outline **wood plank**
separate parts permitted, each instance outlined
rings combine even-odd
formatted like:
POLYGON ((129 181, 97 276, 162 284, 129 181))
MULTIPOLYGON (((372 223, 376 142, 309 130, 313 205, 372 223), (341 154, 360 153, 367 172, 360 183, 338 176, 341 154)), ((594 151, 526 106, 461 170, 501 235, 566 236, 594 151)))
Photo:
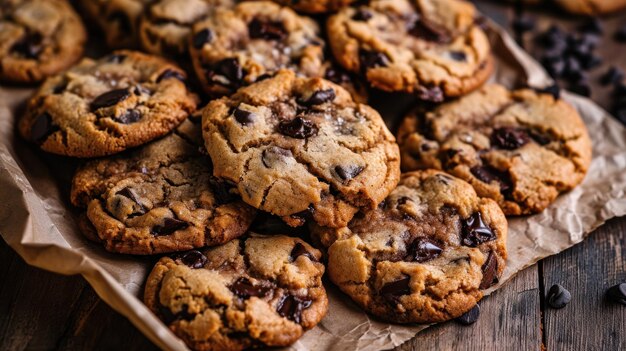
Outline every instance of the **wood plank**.
POLYGON ((626 282, 626 218, 621 218, 610 222, 596 231, 584 242, 558 255, 544 260, 543 282, 546 290, 554 284, 560 284, 571 292, 572 300, 567 306, 559 310, 547 308, 544 312, 547 350, 626 350, 626 306, 609 302, 605 297, 606 289, 620 282, 626 282))

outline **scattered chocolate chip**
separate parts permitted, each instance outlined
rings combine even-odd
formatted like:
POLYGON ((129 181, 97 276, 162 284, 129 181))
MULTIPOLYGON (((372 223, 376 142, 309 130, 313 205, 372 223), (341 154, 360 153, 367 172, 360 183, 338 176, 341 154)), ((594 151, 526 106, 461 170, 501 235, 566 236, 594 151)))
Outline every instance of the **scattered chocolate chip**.
POLYGON ((534 141, 543 146, 548 144, 552 141, 550 137, 547 135, 541 134, 537 132, 530 131, 530 136, 534 141))
POLYGON ((358 21, 367 21, 373 17, 373 14, 368 10, 364 8, 358 8, 355 13, 352 17, 353 20, 358 21))
POLYGON ((310 307, 312 303, 312 300, 299 298, 292 295, 285 295, 279 302, 277 308, 277 312, 283 317, 290 319, 296 323, 300 323, 303 310, 304 310, 310 307))
POLYGON ((44 38, 38 33, 34 33, 30 34, 26 34, 18 41, 11 47, 10 51, 18 54, 28 59, 37 59, 43 48, 42 42, 44 38))
POLYGON ((405 295, 409 295, 411 293, 410 284, 410 277, 405 275, 404 277, 398 280, 385 284, 381 289, 379 293, 382 297, 391 302, 397 303, 397 299, 401 296, 405 295))
POLYGON ((265 167, 272 168, 278 164, 285 164, 286 160, 293 157, 293 153, 289 150, 274 146, 272 146, 262 151, 262 161, 265 167))
POLYGON ((556 309, 560 309, 566 306, 571 300, 571 295, 569 291, 559 284, 555 284, 550 288, 548 293, 546 297, 549 306, 556 309))
POLYGON ((237 122, 239 122, 241 125, 246 126, 253 123, 256 118, 256 117, 255 113, 245 110, 239 107, 238 107, 234 110, 233 114, 237 122))
POLYGON ((111 54, 106 57, 106 61, 110 63, 114 63, 118 64, 122 62, 126 59, 127 55, 121 54, 111 54))
POLYGON ((613 286, 607 290, 607 297, 612 301, 619 304, 626 305, 626 283, 621 283, 614 286, 613 286))
POLYGON ((389 65, 390 61, 386 54, 378 52, 371 51, 363 49, 359 50, 359 57, 361 65, 361 70, 365 71, 370 68, 381 67, 385 67, 389 65))
POLYGON ((206 28, 194 34, 192 41, 194 48, 199 49, 200 49, 207 43, 211 42, 213 38, 213 33, 210 29, 206 28))
POLYGON ((180 255, 180 261, 184 264, 191 268, 196 269, 202 268, 206 264, 208 260, 206 256, 199 251, 195 250, 190 251, 180 255))
POLYGON ((291 252, 290 256, 292 261, 295 261, 299 256, 303 256, 308 257, 311 261, 318 262, 314 255, 307 251, 306 247, 301 243, 298 242, 294 247, 291 252))
POLYGON ((165 79, 169 79, 172 78, 177 79, 182 82, 184 83, 186 82, 186 78, 183 73, 177 70, 171 69, 167 69, 158 77, 156 82, 158 83, 165 79))
POLYGON ((255 17, 249 24, 249 32, 250 38, 256 39, 275 40, 281 40, 286 39, 287 35, 286 31, 282 22, 268 21, 263 21, 255 17))
POLYGON ((52 120, 51 116, 47 113, 43 113, 36 118, 31 127, 30 133, 30 137, 33 142, 38 143, 42 143, 54 132, 55 128, 53 127, 52 120))
POLYGON ((418 238, 414 240, 409 249, 409 256, 407 260, 422 263, 434 259, 440 256, 443 250, 438 244, 428 239, 424 238, 418 238))
POLYGON ((451 38, 446 31, 435 26, 435 25, 418 18, 417 20, 412 23, 408 25, 408 31, 411 35, 424 40, 437 43, 445 43, 449 42, 451 38))
POLYGON ((499 281, 497 276, 498 270, 498 262, 493 251, 490 251, 486 260, 484 264, 482 265, 481 269, 483 273, 483 276, 480 284, 479 289, 487 289, 499 281))
POLYGON ((462 221, 462 244, 469 247, 476 247, 486 242, 494 240, 497 238, 496 234, 483 222, 481 212, 475 212, 474 214, 462 221))
POLYGON ((305 139, 317 135, 318 131, 317 125, 313 121, 306 120, 301 117, 297 117, 290 121, 284 121, 279 124, 278 128, 281 133, 290 137, 298 139, 305 139))
POLYGON ((558 78, 562 77, 565 72, 565 62, 560 54, 555 55, 557 56, 552 56, 552 54, 543 54, 540 58, 541 63, 548 72, 553 78, 558 78))
POLYGON ((535 21, 534 19, 530 17, 519 16, 514 18, 512 25, 513 30, 519 35, 520 35, 526 32, 531 31, 535 28, 535 21))
POLYGON ((169 235, 179 230, 185 229, 189 227, 189 223, 178 219, 172 218, 165 218, 162 225, 158 225, 152 228, 152 234, 157 235, 169 235))
POLYGON ((335 166, 334 170, 338 177, 343 181, 348 181, 359 175, 364 169, 364 167, 363 166, 355 165, 350 165, 348 166, 335 166))
POLYGON ((130 92, 126 89, 117 89, 105 93, 95 98, 92 102, 90 106, 91 110, 94 111, 101 108, 112 106, 126 99, 130 96, 130 92))
POLYGON ((576 57, 571 57, 571 56, 566 58, 565 65, 564 77, 568 79, 569 80, 577 80, 581 79, 583 74, 582 69, 582 68, 579 61, 576 57))
POLYGON ((459 324, 467 326, 472 324, 476 322, 478 319, 480 315, 480 310, 479 305, 475 305, 472 309, 467 312, 459 317, 458 317, 454 320, 459 324))
POLYGON ((491 143, 497 147, 508 150, 513 150, 525 145, 531 140, 526 130, 521 128, 509 127, 503 127, 495 129, 492 133, 491 138, 491 143))
POLYGON ((537 89, 535 90, 539 93, 545 94, 549 94, 553 96, 555 100, 561 99, 560 98, 560 88, 557 83, 552 85, 541 89, 537 89))
POLYGON ((258 285, 256 286, 252 284, 249 279, 243 277, 234 282, 229 288, 233 293, 242 298, 246 299, 253 296, 258 297, 263 297, 267 296, 271 289, 269 286, 258 285))
POLYGON ((582 96, 588 97, 591 96, 591 88, 588 82, 584 80, 582 80, 577 82, 570 85, 569 88, 571 91, 582 96))
POLYGON ((626 24, 623 24, 614 34, 614 39, 619 42, 624 43, 626 43, 626 24))
POLYGON ((585 33, 597 35, 602 35, 604 31, 603 26, 599 18, 591 17, 579 27, 580 31, 585 33))
POLYGON ((467 56, 465 52, 463 51, 451 51, 450 54, 450 56, 453 60, 461 62, 465 62, 467 60, 467 56))
POLYGON ((217 204, 221 205, 230 203, 236 200, 237 196, 233 194, 230 190, 232 188, 226 181, 213 177, 208 180, 210 185, 217 204))
POLYGON ((509 192, 512 188, 512 185, 506 173, 489 166, 475 166, 470 169, 470 171, 476 178, 485 183, 489 184, 495 181, 499 183, 500 187, 500 191, 505 194, 509 192))
POLYGON ((309 107, 312 106, 319 105, 324 103, 329 102, 334 100, 336 96, 334 89, 330 88, 325 90, 319 90, 315 92, 306 100, 302 99, 298 99, 298 104, 309 107))
POLYGON ((603 74, 600 78, 600 81, 602 85, 616 84, 621 82, 624 77, 624 73, 621 69, 617 68, 619 67, 611 66, 607 72, 603 74))
POLYGON ((120 116, 116 118, 120 123, 126 124, 130 124, 134 123, 138 121, 142 118, 142 113, 138 110, 134 109, 130 109, 120 116))

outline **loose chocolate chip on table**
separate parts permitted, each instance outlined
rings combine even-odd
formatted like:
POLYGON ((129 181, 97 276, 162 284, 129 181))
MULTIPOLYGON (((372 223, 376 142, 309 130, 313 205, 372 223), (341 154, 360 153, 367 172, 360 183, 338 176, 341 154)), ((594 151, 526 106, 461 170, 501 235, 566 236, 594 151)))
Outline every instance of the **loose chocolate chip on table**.
POLYGON ((185 76, 180 72, 176 70, 170 69, 166 69, 157 79, 157 83, 158 83, 165 79, 174 78, 180 80, 181 82, 185 82, 186 80, 185 76))
POLYGON ((476 247, 483 243, 497 239, 496 238, 496 234, 483 222, 481 212, 476 212, 466 219, 462 220, 462 244, 466 246, 472 247, 476 247))
POLYGON ((283 317, 290 319, 296 323, 300 323, 303 310, 304 310, 311 306, 312 300, 299 298, 292 295, 285 295, 279 302, 277 308, 277 312, 283 317))
POLYGON ((607 290, 607 295, 611 301, 622 304, 622 305, 626 305, 626 283, 621 283, 614 286, 613 286, 607 290))
POLYGON ((363 171, 364 167, 356 165, 351 165, 347 166, 337 166, 334 168, 335 172, 339 178, 343 181, 348 181, 352 179, 357 176, 363 171))
POLYGON ((194 48, 198 49, 202 48, 205 44, 211 42, 213 38, 213 34, 211 30, 207 28, 198 32, 193 36, 192 40, 194 48))
POLYGON ((267 286, 260 285, 256 286, 252 284, 248 278, 242 277, 237 280, 229 287, 231 291, 240 297, 244 298, 248 298, 253 296, 260 297, 265 297, 269 292, 271 288, 267 286))
POLYGON ((190 251, 180 255, 180 261, 184 264, 191 268, 196 269, 202 268, 207 262, 207 257, 199 251, 195 250, 190 251))
POLYGON ((506 194, 512 189, 512 185, 506 173, 489 166, 475 166, 470 169, 470 171, 476 178, 485 183, 489 184, 495 181, 499 183, 501 192, 506 194))
POLYGON ((602 35, 604 31, 601 21, 597 18, 593 17, 591 18, 590 18, 584 23, 579 27, 579 30, 585 33, 597 35, 602 35))
POLYGON ((26 34, 18 41, 12 46, 10 50, 29 59, 37 59, 37 58, 43 49, 42 43, 43 37, 38 33, 31 34, 26 34))
POLYGON ((466 326, 475 323, 478 319, 480 315, 480 310, 479 305, 475 305, 472 309, 467 312, 459 317, 458 317, 454 320, 458 323, 466 326))
POLYGON ((313 93, 309 98, 305 100, 301 99, 297 99, 299 104, 307 107, 312 106, 319 105, 324 103, 329 102, 334 100, 336 96, 334 89, 331 88, 323 90, 319 90, 313 93))
POLYGON ((255 17, 249 24, 249 34, 251 38, 256 39, 277 40, 281 40, 285 38, 287 34, 283 25, 282 22, 267 21, 263 21, 255 17))
POLYGON ((41 143, 45 141, 49 135, 53 133, 55 128, 53 128, 51 116, 47 113, 43 113, 36 118, 31 127, 30 136, 32 141, 37 143, 41 143))
POLYGON ((130 109, 124 113, 120 116, 116 118, 119 122, 125 124, 129 124, 134 123, 138 121, 142 118, 142 115, 140 111, 135 109, 130 109))
POLYGON ((422 238, 418 238, 414 240, 409 249, 409 255, 408 260, 421 263, 434 259, 441 255, 443 249, 436 243, 428 239, 422 238))
POLYGON ((126 99, 131 95, 128 89, 117 89, 102 94, 93 100, 90 106, 92 111, 94 111, 100 108, 109 107, 114 105, 126 99))
POLYGON ((512 127, 503 127, 495 129, 492 133, 491 138, 492 144, 502 149, 513 150, 518 148, 526 144, 530 141, 530 137, 525 129, 512 127))
POLYGON ((605 73, 600 77, 600 81, 602 85, 616 84, 621 82, 624 77, 624 73, 621 69, 617 68, 619 67, 611 66, 606 73, 605 73))
POLYGON ((361 65, 361 69, 365 71, 370 68, 381 67, 387 67, 390 61, 386 54, 378 52, 361 49, 359 52, 359 57, 361 65))
POLYGON ((242 109, 238 107, 234 110, 233 114, 237 122, 238 122, 244 126, 246 126, 253 123, 255 119, 256 115, 252 112, 242 109))
POLYGON ((487 258, 485 262, 482 266, 481 269, 483 273, 483 277, 480 284, 479 289, 487 289, 491 286, 498 281, 497 275, 498 267, 498 262, 493 251, 490 251, 487 258))
POLYGON ((367 21, 373 17, 373 15, 371 12, 364 8, 358 8, 352 18, 353 20, 358 21, 367 21))
POLYGON ((380 295, 387 300, 394 302, 397 302, 397 298, 401 296, 411 294, 410 283, 410 277, 405 275, 404 277, 398 280, 385 284, 380 290, 380 295))
POLYGON ((178 219, 172 218, 165 218, 163 224, 164 225, 158 225, 152 228, 152 233, 155 235, 169 235, 179 230, 183 230, 189 227, 189 223, 178 219))
POLYGON ((309 252, 307 250, 304 245, 300 243, 296 243, 290 254, 292 262, 293 261, 295 261, 299 256, 303 256, 307 257, 312 261, 317 262, 317 259, 309 252))
POLYGON ((298 139, 305 139, 317 135, 318 131, 318 127, 312 121, 306 120, 301 117, 297 117, 290 121, 284 121, 279 124, 278 128, 281 133, 290 137, 298 139))
POLYGON ((454 60, 456 61, 463 62, 467 60, 467 56, 465 52, 461 51, 451 51, 450 53, 450 57, 454 60))
POLYGON ((571 91, 579 95, 587 97, 591 96, 591 88, 589 84, 586 80, 581 80, 570 85, 569 88, 571 91))
POLYGON ((549 290, 546 299, 550 307, 557 309, 560 309, 566 306, 571 300, 571 295, 569 291, 559 284, 554 284, 549 290))

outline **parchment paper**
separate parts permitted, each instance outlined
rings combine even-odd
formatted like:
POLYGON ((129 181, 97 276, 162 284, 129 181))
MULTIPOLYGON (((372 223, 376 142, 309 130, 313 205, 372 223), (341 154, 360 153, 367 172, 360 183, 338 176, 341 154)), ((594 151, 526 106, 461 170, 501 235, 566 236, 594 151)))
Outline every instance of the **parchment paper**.
MULTIPOLYGON (((185 345, 170 332, 141 302, 144 280, 156 258, 117 255, 105 252, 100 246, 89 242, 82 236, 76 225, 77 212, 68 203, 69 185, 75 161, 42 153, 15 136, 15 119, 32 90, 12 87, 0 87, 0 234, 29 264, 62 274, 82 274, 103 300, 126 317, 159 347, 171 350, 186 350, 185 345)), ((487 293, 499 288, 521 270, 543 258, 560 252, 583 240, 585 236, 610 218, 626 215, 626 129, 590 100, 565 93, 564 98, 575 106, 584 118, 593 141, 594 158, 584 183, 574 190, 562 196, 543 213, 532 216, 511 219, 508 241, 509 256, 506 269, 500 283, 487 293)), ((351 301, 332 286, 327 286, 330 297, 329 312, 319 326, 308 332, 291 349, 300 350, 374 350, 391 348, 405 342, 427 326, 422 325, 402 326, 379 322, 359 310, 351 301)), ((498 65, 493 80, 511 87, 529 84, 538 88, 551 82, 541 67, 521 50, 503 30, 491 23, 490 34, 498 65)), ((394 112, 382 111, 391 126, 397 124, 397 116, 391 116, 394 112)))

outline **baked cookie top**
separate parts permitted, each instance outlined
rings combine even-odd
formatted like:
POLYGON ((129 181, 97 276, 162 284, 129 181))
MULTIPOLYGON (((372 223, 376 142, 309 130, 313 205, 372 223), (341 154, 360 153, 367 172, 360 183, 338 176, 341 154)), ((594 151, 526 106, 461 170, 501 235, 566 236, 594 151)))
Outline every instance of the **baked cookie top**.
POLYGON ((241 89, 235 95, 210 102, 203 111, 203 133, 205 144, 214 164, 214 175, 235 184, 244 201, 252 206, 279 216, 292 226, 302 225, 308 217, 322 226, 343 227, 360 208, 373 208, 388 195, 397 183, 400 171, 398 146, 378 113, 369 106, 355 103, 349 93, 341 87, 320 78, 298 78, 293 72, 284 70, 274 77, 241 89))
POLYGON ((187 120, 172 134, 142 147, 116 156, 91 161, 77 170, 72 183, 71 200, 74 205, 84 208, 98 238, 109 251, 131 254, 153 254, 186 250, 208 246, 220 245, 244 234, 254 219, 256 210, 242 202, 237 196, 231 193, 229 185, 219 181, 212 176, 210 159, 199 151, 203 147, 199 123, 187 120))
POLYGON ((242 87, 274 74, 281 68, 287 68, 295 71, 300 75, 312 77, 323 76, 323 44, 316 22, 308 17, 299 16, 291 9, 267 1, 239 3, 235 8, 219 8, 205 20, 194 25, 190 44, 190 48, 195 70, 206 92, 213 96, 227 95, 242 87))
POLYGON ((182 122, 196 108, 196 97, 185 87, 185 72, 169 62, 157 57, 130 51, 117 51, 98 60, 85 59, 67 71, 46 80, 28 103, 26 111, 19 123, 20 132, 26 139, 38 144, 45 151, 62 155, 78 157, 93 157, 109 155, 140 145, 166 134, 182 122))
POLYGON ((575 109, 563 100, 528 89, 511 91, 499 85, 487 85, 479 90, 458 100, 440 106, 429 112, 414 111, 407 116, 399 128, 398 139, 402 154, 402 166, 404 171, 431 168, 441 169, 469 182, 480 196, 492 198, 498 202, 507 215, 530 214, 540 212, 553 202, 560 193, 572 189, 583 180, 591 161, 592 151, 590 139, 584 123, 575 109))
POLYGON ((4 0, 0 8, 0 80, 9 82, 22 83, 34 83, 42 80, 65 69, 79 59, 83 53, 86 36, 86 31, 79 17, 68 3, 64 0, 4 0))
POLYGON ((147 306, 168 325, 171 330, 195 350, 240 350, 253 347, 284 346, 292 344, 307 330, 315 326, 326 315, 328 300, 321 280, 325 268, 319 261, 321 253, 299 239, 280 235, 266 236, 251 234, 245 238, 234 240, 222 246, 202 251, 192 251, 175 256, 162 258, 156 265, 147 280, 144 300, 147 306))
POLYGON ((204 19, 208 16, 218 7, 230 7, 234 6, 235 0, 157 0, 147 5, 144 15, 141 20, 139 34, 142 46, 147 51, 156 54, 177 55, 186 54, 188 49, 188 44, 192 26, 197 22, 204 19))
MULTIPOLYGON (((490 287, 497 281, 505 267, 507 226, 506 219, 497 204, 491 199, 479 198, 470 185, 459 179, 438 171, 427 170, 403 174, 397 187, 377 210, 356 216, 346 228, 335 232, 334 242, 328 250, 328 271, 330 279, 360 306, 371 314, 393 323, 435 323, 455 318, 470 310, 482 297, 482 290, 490 287)), ((326 229, 326 239, 331 239, 331 231, 326 229)))
POLYGON ((338 62, 350 71, 362 74, 373 87, 386 91, 412 93, 422 100, 439 102, 446 98, 462 95, 482 85, 492 72, 492 60, 489 41, 485 33, 476 22, 477 11, 471 3, 460 0, 371 0, 362 6, 345 8, 328 20, 327 27, 332 51, 338 62))
POLYGON ((336 11, 353 3, 357 0, 274 0, 274 1, 283 5, 288 6, 300 12, 312 14, 316 14, 332 12, 336 11))
POLYGON ((137 48, 139 42, 138 38, 140 18, 143 14, 148 3, 154 0, 79 0, 78 2, 81 8, 88 19, 96 24, 101 31, 109 47, 117 49, 126 48, 130 49, 137 48))

